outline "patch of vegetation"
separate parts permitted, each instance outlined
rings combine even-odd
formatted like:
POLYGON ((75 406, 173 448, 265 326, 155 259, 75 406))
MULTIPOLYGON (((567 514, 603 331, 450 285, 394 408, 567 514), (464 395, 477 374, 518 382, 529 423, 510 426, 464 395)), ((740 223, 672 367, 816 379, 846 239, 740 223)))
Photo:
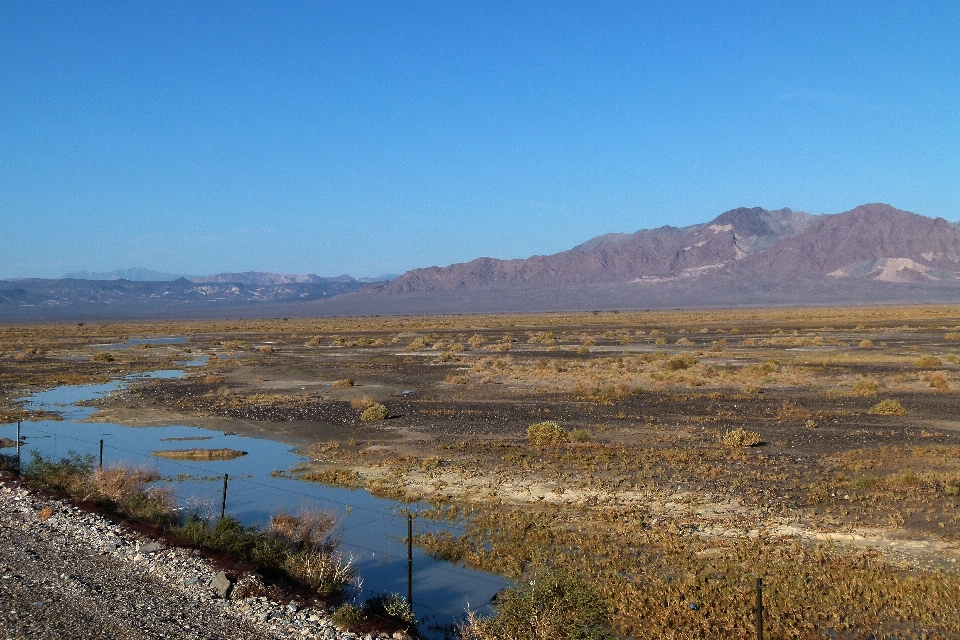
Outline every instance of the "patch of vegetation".
POLYGON ((580 443, 589 442, 593 440, 593 435, 586 429, 579 428, 570 432, 569 436, 570 442, 576 442, 580 443))
POLYGON ((361 414, 361 420, 365 422, 373 422, 385 420, 389 417, 388 409, 383 404, 377 403, 366 408, 361 414))
POLYGON ((307 513, 296 516, 281 514, 274 516, 265 530, 245 526, 230 516, 214 521, 195 512, 181 520, 169 491, 149 485, 161 478, 151 471, 117 466, 104 469, 95 468, 93 456, 80 456, 74 453, 61 460, 49 460, 32 450, 31 460, 21 472, 30 485, 48 492, 66 494, 75 500, 94 504, 132 521, 152 525, 174 539, 192 546, 279 571, 294 582, 312 589, 322 597, 338 597, 356 578, 352 561, 336 553, 337 541, 332 535, 335 522, 332 516, 322 513, 307 513))
POLYGON ((225 448, 213 449, 205 449, 196 448, 192 449, 168 450, 153 451, 152 455, 162 458, 177 460, 207 461, 220 460, 232 460, 247 455, 247 452, 225 448))
POLYGON ((527 430, 527 439, 536 446, 549 446, 561 444, 568 441, 568 435, 564 429, 555 421, 543 421, 529 426, 527 430))
POLYGON ((900 402, 894 399, 885 399, 872 407, 869 411, 870 414, 879 415, 902 416, 906 414, 906 411, 900 402))
POLYGON ((735 429, 726 431, 722 440, 725 445, 733 447, 752 447, 761 444, 762 440, 759 432, 749 431, 741 427, 735 429))
POLYGON ((614 640, 616 636, 610 627, 608 607, 603 597, 589 584, 564 568, 552 568, 540 571, 529 580, 499 594, 495 604, 496 614, 488 618, 481 618, 471 613, 466 624, 460 628, 464 640, 614 640))

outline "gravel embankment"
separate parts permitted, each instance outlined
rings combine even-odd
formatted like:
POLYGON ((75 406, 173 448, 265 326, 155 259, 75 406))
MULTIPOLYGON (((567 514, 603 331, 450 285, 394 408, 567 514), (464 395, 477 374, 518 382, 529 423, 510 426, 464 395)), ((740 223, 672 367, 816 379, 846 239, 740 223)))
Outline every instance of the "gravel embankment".
POLYGON ((138 639, 231 640, 272 638, 371 639, 388 637, 375 635, 359 636, 338 631, 329 621, 327 611, 280 604, 263 598, 222 599, 216 590, 218 569, 191 550, 164 547, 128 528, 10 483, 0 486, 0 639, 138 639))

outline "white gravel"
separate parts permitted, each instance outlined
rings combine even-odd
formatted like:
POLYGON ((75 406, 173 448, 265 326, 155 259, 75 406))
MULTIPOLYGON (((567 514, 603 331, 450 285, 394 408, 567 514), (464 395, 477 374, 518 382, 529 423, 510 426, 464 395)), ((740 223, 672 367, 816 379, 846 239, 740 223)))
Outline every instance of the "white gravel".
POLYGON ((0 487, 0 639, 141 639, 228 640, 271 638, 375 640, 389 636, 344 634, 331 625, 328 610, 285 605, 262 597, 237 600, 221 599, 212 585, 219 570, 192 550, 164 547, 126 527, 8 482, 0 487), (41 511, 50 508, 53 513, 48 519, 41 518, 41 511))

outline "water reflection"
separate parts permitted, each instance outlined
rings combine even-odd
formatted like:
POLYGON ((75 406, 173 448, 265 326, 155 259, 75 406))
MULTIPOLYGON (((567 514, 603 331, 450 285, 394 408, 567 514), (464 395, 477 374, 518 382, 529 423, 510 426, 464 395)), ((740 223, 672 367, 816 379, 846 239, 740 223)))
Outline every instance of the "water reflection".
MULTIPOLYGON (((28 459, 30 450, 55 459, 71 453, 99 455, 99 439, 104 441, 104 465, 121 464, 151 468, 164 477, 181 507, 218 515, 224 475, 228 473, 227 512, 245 524, 265 524, 270 516, 284 510, 289 513, 320 509, 334 512, 338 518, 342 551, 353 556, 365 590, 406 594, 406 512, 418 507, 376 497, 363 490, 345 489, 270 475, 273 471, 289 469, 304 460, 293 448, 282 443, 186 426, 132 427, 110 423, 84 422, 96 409, 74 404, 99 397, 121 388, 126 381, 61 387, 33 394, 27 399, 26 408, 59 412, 65 419, 23 423, 22 432, 25 437, 24 459, 28 459), (181 448, 178 439, 205 439, 196 446, 245 450, 251 454, 238 459, 201 462, 162 459, 150 454, 155 450, 181 448)), ((414 604, 422 632, 429 637, 444 637, 430 625, 447 625, 462 617, 466 607, 483 613, 492 595, 509 583, 500 577, 435 560, 421 550, 414 549, 414 604)), ((184 375, 181 370, 166 370, 129 378, 172 378, 184 375)), ((443 525, 416 519, 415 533, 438 529, 443 525)))

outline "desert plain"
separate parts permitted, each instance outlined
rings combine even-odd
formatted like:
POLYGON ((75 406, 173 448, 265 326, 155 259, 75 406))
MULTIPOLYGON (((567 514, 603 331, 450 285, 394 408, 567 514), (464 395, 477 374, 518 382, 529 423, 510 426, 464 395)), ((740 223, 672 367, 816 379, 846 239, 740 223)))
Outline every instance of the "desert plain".
POLYGON ((755 580, 763 580, 767 637, 958 637, 960 615, 960 305, 899 306, 532 314, 34 324, 0 326, 0 423, 43 417, 24 410, 17 400, 38 389, 111 379, 206 357, 182 378, 145 380, 98 402, 94 419, 137 426, 185 424, 277 440, 301 447, 309 463, 275 472, 313 482, 365 488, 377 495, 429 505, 428 516, 457 524, 459 534, 418 535, 416 543, 436 555, 523 581, 545 566, 563 565, 591 582, 608 602, 617 634, 633 637, 755 637, 755 580), (137 344, 129 338, 186 337, 178 344, 137 344))

